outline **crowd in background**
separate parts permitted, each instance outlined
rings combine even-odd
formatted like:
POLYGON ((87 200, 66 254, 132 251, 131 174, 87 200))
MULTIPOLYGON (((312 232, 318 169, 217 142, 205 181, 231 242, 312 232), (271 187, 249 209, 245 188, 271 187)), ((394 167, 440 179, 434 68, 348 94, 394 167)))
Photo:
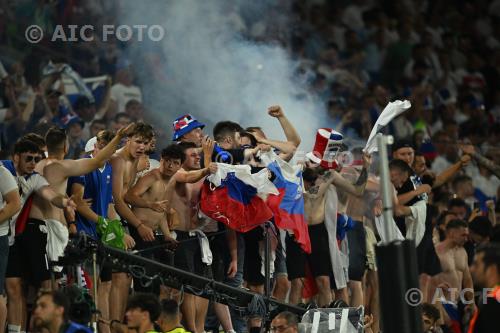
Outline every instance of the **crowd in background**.
MULTIPOLYGON (((338 1, 294 1, 276 0, 260 15, 255 15, 250 4, 225 4, 226 16, 232 27, 246 39, 254 42, 280 44, 297 64, 296 76, 309 84, 311 93, 319 96, 326 108, 310 112, 326 112, 331 122, 325 125, 358 142, 366 140, 376 120, 388 102, 398 99, 411 101, 411 109, 390 123, 383 131, 395 137, 391 166, 392 182, 398 193, 399 204, 409 206, 422 199, 427 203, 426 233, 422 242, 438 263, 422 263, 420 281, 426 302, 431 302, 433 293, 437 287, 450 282, 432 278, 450 269, 442 255, 449 243, 466 251, 467 267, 477 271, 475 252, 480 245, 499 242, 500 145, 500 1, 378 1, 372 0, 338 1), (408 191, 404 184, 415 175, 419 178, 408 191), (410 199, 400 196, 415 191, 410 199), (466 228, 467 235, 460 234, 466 228)), ((11 159, 16 143, 28 133, 36 133, 44 137, 51 126, 64 127, 68 141, 65 159, 78 159, 93 152, 95 141, 88 146, 89 140, 104 130, 117 131, 137 122, 157 123, 159 113, 170 123, 180 115, 189 113, 199 117, 194 110, 154 110, 142 83, 145 78, 168 82, 168 56, 159 49, 150 49, 140 65, 130 61, 135 41, 123 42, 113 39, 101 42, 97 31, 93 42, 56 43, 46 39, 38 44, 28 44, 24 38, 24 29, 31 24, 38 24, 49 34, 56 24, 119 24, 115 14, 120 11, 120 1, 12 1, 2 0, 0 15, 0 60, 5 71, 0 71, 0 144, 2 160, 11 159), (69 73, 78 73, 81 78, 104 76, 98 94, 72 96, 61 81, 69 73)), ((353 285, 347 295, 340 293, 333 294, 352 306, 365 305, 375 332, 379 329, 378 298, 372 294, 377 288, 375 261, 367 257, 364 284, 353 285)), ((361 214, 366 231, 361 236, 367 243, 364 256, 375 255, 370 249, 379 237, 374 222, 380 202, 377 192, 377 172, 372 168, 367 181, 364 202, 367 209, 361 214)), ((161 160, 159 151, 171 142, 171 131, 164 126, 153 126, 156 146, 146 148, 151 160, 161 160)), ((453 331, 453 324, 441 307, 424 306, 424 316, 430 318, 436 332, 438 319, 444 331, 453 331)), ((474 285, 487 283, 473 272, 474 285)), ((404 236, 406 231, 396 217, 396 223, 404 236)), ((233 318, 234 329, 239 332, 238 319, 233 318)), ((362 161, 361 155, 350 147, 356 157, 362 161)), ((251 137, 241 128, 241 136, 251 137)), ((241 124, 241 126, 257 126, 261 124, 241 124)), ((313 147, 300 147, 309 152, 313 147)), ((266 133, 274 138, 277 133, 266 133)))

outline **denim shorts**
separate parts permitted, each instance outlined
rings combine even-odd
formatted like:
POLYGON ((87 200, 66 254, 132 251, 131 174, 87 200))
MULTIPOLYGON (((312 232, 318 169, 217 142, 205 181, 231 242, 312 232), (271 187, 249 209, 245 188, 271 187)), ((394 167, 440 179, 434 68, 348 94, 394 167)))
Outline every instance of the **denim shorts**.
POLYGON ((9 248, 9 244, 8 235, 4 235, 6 236, 0 236, 0 254, 1 252, 0 259, 0 295, 4 295, 5 293, 5 289, 4 291, 6 273, 8 260, 9 248))

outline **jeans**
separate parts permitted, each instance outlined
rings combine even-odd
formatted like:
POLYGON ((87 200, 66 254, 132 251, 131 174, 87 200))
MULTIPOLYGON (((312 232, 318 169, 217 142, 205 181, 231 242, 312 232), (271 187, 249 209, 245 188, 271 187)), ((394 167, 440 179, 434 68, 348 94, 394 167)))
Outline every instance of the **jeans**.
MULTIPOLYGON (((237 232, 237 256, 238 260, 237 265, 237 272, 234 278, 226 278, 225 283, 233 287, 241 287, 243 280, 243 270, 244 262, 245 246, 243 234, 237 232)), ((230 309, 231 317, 234 330, 239 333, 246 332, 247 330, 246 319, 237 314, 231 307, 230 309)))

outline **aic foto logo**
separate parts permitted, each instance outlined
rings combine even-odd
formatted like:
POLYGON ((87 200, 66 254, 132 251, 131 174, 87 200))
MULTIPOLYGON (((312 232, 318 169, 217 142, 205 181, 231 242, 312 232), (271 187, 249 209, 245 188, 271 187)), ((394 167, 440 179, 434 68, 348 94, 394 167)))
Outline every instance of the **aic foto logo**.
MULTIPOLYGON (((92 25, 85 25, 81 26, 77 25, 56 25, 54 29, 50 34, 46 34, 48 38, 51 42, 59 41, 68 42, 76 42, 80 41, 89 42, 94 40, 94 38, 100 38, 101 41, 105 42, 116 37, 117 40, 125 42, 133 39, 140 42, 147 40, 155 42, 161 41, 165 35, 165 31, 163 27, 159 25, 104 25, 98 29, 92 25)), ((34 25, 29 25, 25 31, 25 37, 28 42, 33 43, 38 43, 43 39, 45 32, 40 26, 34 25)))

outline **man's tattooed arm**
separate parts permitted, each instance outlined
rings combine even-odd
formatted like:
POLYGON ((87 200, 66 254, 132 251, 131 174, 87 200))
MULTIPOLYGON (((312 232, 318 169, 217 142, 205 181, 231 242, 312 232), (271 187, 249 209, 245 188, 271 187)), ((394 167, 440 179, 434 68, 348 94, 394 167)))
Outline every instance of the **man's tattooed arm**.
POLYGON ((363 167, 359 176, 357 180, 354 185, 356 186, 360 186, 366 183, 368 178, 368 173, 367 169, 363 167))
POLYGON ((314 186, 309 189, 309 193, 312 194, 317 194, 319 190, 319 186, 315 185, 317 186, 314 186))

